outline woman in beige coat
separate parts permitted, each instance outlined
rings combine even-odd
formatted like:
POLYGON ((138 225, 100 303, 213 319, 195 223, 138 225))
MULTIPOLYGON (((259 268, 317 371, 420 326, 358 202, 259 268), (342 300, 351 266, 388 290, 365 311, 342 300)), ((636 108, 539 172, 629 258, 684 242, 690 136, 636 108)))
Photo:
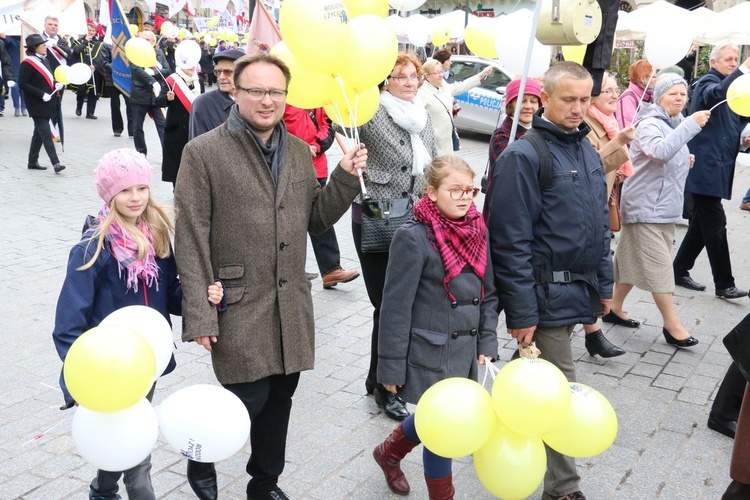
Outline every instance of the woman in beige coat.
POLYGON ((417 98, 430 113, 434 130, 438 156, 453 154, 453 142, 452 138, 454 131, 452 108, 453 96, 460 94, 480 85, 481 81, 491 74, 494 69, 490 66, 486 67, 483 71, 461 82, 448 83, 443 80, 443 67, 440 62, 434 59, 428 59, 422 66, 422 71, 425 76, 425 82, 418 91, 417 98))
MULTIPOLYGON (((585 119, 591 130, 587 137, 601 156, 604 169, 610 210, 615 210, 611 202, 617 203, 621 182, 633 173, 626 145, 634 139, 635 129, 632 125, 620 130, 614 115, 619 93, 616 80, 606 72, 600 94, 593 98, 585 119)), ((589 325, 584 325, 586 347, 590 355, 599 355, 606 358, 622 355, 626 352, 605 339, 598 323, 589 325)), ((640 323, 626 317, 617 316, 613 311, 601 318, 606 322, 633 328, 639 327, 640 323)))

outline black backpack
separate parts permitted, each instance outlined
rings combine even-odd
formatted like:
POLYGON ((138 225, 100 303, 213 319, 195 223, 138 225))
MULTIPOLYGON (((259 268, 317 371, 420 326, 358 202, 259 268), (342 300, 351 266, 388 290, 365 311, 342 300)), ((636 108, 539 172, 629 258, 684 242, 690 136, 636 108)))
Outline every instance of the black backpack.
MULTIPOLYGON (((531 143, 537 153, 539 160, 539 170, 538 177, 540 190, 548 188, 552 185, 553 157, 549 148, 546 142, 538 130, 531 128, 518 140, 525 139, 531 143)), ((489 163, 481 180, 482 193, 487 193, 487 189, 489 185, 489 178, 490 167, 489 163)))

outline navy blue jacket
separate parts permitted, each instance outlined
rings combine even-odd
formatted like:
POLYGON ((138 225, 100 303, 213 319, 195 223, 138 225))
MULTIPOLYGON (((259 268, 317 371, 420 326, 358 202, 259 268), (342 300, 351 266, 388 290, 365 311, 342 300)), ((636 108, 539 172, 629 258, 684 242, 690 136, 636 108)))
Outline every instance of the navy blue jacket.
MULTIPOLYGON (((740 136, 743 129, 748 122, 748 118, 741 117, 732 111, 726 103, 714 108, 705 128, 688 143, 689 152, 695 155, 695 163, 688 175, 685 188, 686 192, 727 199, 731 198, 736 159, 740 148, 740 136)), ((731 83, 743 74, 739 68, 726 77, 712 69, 696 83, 689 107, 690 114, 700 110, 707 110, 726 98, 727 90, 731 83)))
POLYGON ((600 298, 611 298, 613 282, 606 186, 602 163, 599 155, 586 137, 590 130, 585 122, 574 132, 566 132, 542 118, 541 109, 533 119, 533 127, 542 134, 553 156, 553 179, 550 187, 540 191, 538 156, 532 144, 522 138, 509 145, 495 163, 491 185, 492 192, 488 226, 495 283, 506 313, 506 320, 508 328, 547 327, 566 326, 581 323, 591 324, 601 311, 600 298), (538 284, 534 269, 548 271, 567 271, 589 277, 589 283, 579 281, 538 284))
MULTIPOLYGON (((139 283, 138 292, 126 289, 125 272, 121 277, 116 260, 111 253, 106 242, 94 266, 84 270, 77 270, 92 258, 96 248, 96 241, 89 241, 90 230, 79 243, 74 246, 70 252, 66 276, 57 305, 53 338, 58 353, 63 363, 72 343, 86 331, 99 325, 104 318, 114 311, 123 307, 134 305, 146 305, 160 312, 171 325, 170 314, 181 315, 182 290, 178 277, 175 260, 173 255, 165 259, 155 259, 159 268, 158 289, 155 284, 147 288, 144 282, 139 283)), ((65 407, 70 407, 75 403, 67 388, 61 371, 60 384, 65 400, 65 407)), ((176 363, 173 356, 163 375, 174 370, 176 363)))

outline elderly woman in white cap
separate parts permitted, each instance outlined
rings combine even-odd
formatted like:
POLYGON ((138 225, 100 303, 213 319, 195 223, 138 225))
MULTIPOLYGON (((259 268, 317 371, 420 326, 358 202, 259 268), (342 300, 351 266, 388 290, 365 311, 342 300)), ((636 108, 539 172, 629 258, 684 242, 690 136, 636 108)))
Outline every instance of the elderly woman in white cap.
POLYGON ((663 335, 667 343, 679 347, 690 347, 699 343, 682 325, 676 314, 673 302, 674 279, 670 250, 674 239, 675 223, 681 219, 685 181, 694 160, 687 147, 687 142, 701 131, 710 117, 710 111, 699 111, 686 118, 680 114, 687 102, 687 82, 677 74, 667 73, 660 77, 654 89, 654 103, 643 108, 639 114, 635 137, 629 150, 635 173, 624 182, 621 200, 622 232, 614 260, 615 285, 611 309, 613 313, 623 317, 623 302, 633 286, 650 291, 663 318, 663 335))
POLYGON ((453 121, 453 96, 464 93, 480 84, 482 79, 486 78, 494 69, 489 65, 479 73, 461 82, 447 83, 443 78, 443 65, 435 59, 428 59, 421 67, 425 77, 425 82, 420 88, 417 94, 417 98, 430 113, 434 130, 438 156, 453 154, 453 136, 456 132, 453 121))

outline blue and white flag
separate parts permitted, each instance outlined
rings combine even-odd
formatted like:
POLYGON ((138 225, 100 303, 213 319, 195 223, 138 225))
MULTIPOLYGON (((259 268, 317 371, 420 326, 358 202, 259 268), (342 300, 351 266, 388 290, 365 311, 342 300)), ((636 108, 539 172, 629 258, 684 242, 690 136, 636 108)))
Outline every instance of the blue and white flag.
POLYGON ((119 89, 122 93, 129 97, 131 89, 131 72, 128 60, 125 53, 125 44, 131 37, 128 20, 125 15, 119 0, 110 0, 110 29, 112 44, 112 59, 111 63, 113 82, 115 87, 119 89))

